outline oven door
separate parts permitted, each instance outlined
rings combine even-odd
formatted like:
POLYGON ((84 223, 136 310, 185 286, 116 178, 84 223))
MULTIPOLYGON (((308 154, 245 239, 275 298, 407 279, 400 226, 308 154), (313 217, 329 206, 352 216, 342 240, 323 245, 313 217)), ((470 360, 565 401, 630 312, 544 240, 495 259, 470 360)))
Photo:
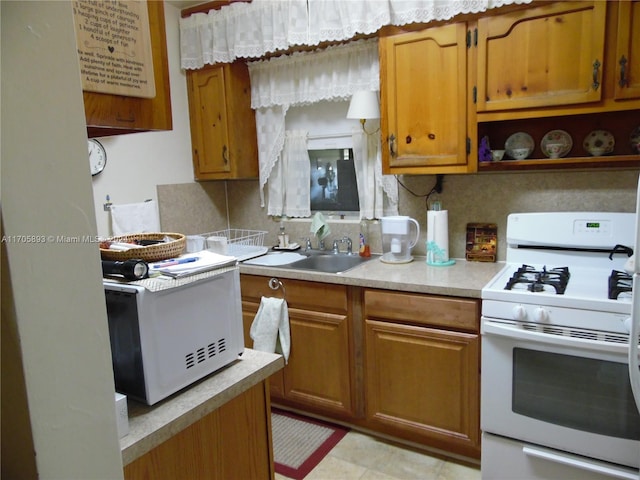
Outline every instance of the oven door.
POLYGON ((628 345, 560 336, 521 328, 517 323, 483 318, 482 359, 481 426, 483 431, 637 469, 639 465, 640 439, 640 416, 631 392, 627 363, 628 345))

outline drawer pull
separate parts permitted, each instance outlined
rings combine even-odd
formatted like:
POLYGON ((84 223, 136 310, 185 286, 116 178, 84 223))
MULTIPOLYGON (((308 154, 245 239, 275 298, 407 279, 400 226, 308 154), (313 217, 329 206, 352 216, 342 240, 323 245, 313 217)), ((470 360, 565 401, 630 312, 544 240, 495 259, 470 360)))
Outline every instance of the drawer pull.
POLYGON ((395 157, 396 155, 396 148, 395 144, 396 138, 394 134, 391 134, 391 135, 388 140, 389 146, 389 152, 391 157, 395 157))
POLYGON ((600 83, 598 80, 599 69, 601 65, 601 64, 598 59, 596 59, 593 64, 593 79, 592 88, 596 91, 599 87, 600 83))
POLYGON ((619 62, 620 68, 620 75, 619 86, 622 88, 627 87, 629 83, 626 73, 627 60, 624 55, 620 58, 619 62))

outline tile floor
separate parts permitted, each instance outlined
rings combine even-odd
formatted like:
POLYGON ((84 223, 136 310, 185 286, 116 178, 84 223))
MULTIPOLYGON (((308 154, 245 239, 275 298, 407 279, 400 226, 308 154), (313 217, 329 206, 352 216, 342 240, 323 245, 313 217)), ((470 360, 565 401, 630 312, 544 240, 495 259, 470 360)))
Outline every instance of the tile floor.
MULTIPOLYGON (((408 449, 393 445, 381 440, 358 432, 350 431, 304 480, 480 480, 480 470, 450 462, 408 449)), ((289 480, 285 476, 275 474, 276 480, 289 480)))

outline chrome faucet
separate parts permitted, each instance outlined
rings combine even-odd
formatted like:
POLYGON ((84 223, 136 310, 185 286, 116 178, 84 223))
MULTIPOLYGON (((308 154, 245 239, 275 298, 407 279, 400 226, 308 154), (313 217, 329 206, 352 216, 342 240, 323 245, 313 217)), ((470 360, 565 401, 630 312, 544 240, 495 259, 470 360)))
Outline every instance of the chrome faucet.
POLYGON ((307 237, 303 240, 305 240, 305 252, 312 250, 312 246, 311 239, 308 237, 307 237))
POLYGON ((349 237, 345 235, 342 239, 338 240, 337 239, 333 241, 332 254, 336 254, 340 253, 338 244, 341 243, 346 243, 347 245, 347 255, 351 255, 353 254, 352 249, 352 241, 349 237))

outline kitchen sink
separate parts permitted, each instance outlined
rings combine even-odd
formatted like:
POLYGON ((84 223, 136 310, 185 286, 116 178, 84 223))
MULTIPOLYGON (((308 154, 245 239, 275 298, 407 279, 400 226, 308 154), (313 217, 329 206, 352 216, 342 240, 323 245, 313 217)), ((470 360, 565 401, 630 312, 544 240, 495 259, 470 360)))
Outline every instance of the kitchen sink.
POLYGON ((376 257, 362 257, 356 254, 352 255, 341 253, 336 254, 325 251, 310 251, 299 253, 270 253, 261 257, 245 261, 244 264, 253 265, 272 266, 280 268, 315 271, 326 273, 343 273, 376 257))
POLYGON ((321 254, 310 254, 307 258, 299 260, 287 265, 283 265, 282 268, 316 271, 326 273, 342 273, 347 271, 370 260, 375 257, 362 257, 358 255, 336 254, 325 253, 321 254))

